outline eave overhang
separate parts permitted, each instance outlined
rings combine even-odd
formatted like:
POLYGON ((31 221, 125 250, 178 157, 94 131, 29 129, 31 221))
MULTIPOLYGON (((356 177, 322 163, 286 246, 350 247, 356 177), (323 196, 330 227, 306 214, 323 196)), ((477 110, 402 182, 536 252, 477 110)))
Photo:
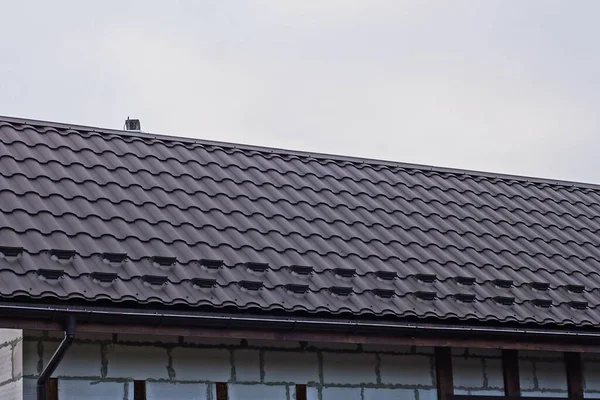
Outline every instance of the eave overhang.
POLYGON ((76 318, 78 332, 95 333, 125 333, 147 335, 169 335, 214 338, 280 340, 285 341, 343 343, 382 345, 486 348, 580 352, 600 352, 600 331, 559 328, 528 328, 416 322, 339 319, 205 312, 103 307, 16 303, 0 302, 0 328, 55 331, 62 331, 65 319, 70 315, 76 318))

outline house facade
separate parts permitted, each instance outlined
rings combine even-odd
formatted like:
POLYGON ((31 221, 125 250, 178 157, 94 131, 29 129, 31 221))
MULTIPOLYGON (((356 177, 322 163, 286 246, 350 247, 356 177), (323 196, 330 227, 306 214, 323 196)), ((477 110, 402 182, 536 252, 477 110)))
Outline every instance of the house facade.
MULTIPOLYGON (((134 382, 144 380, 146 399, 218 399, 216 391, 218 383, 226 383, 228 396, 230 400, 253 399, 294 400, 299 387, 307 399, 392 400, 437 400, 434 347, 372 345, 256 340, 213 339, 188 337, 115 334, 92 335, 86 334, 73 345, 54 374, 58 379, 58 394, 60 399, 134 399, 134 382)), ((490 396, 504 396, 504 387, 501 349, 452 348, 453 386, 454 394, 490 396)), ((521 396, 568 398, 568 389, 564 357, 561 352, 538 351, 521 351, 518 356, 521 396)), ((44 362, 50 358, 61 340, 61 335, 41 332, 25 332, 23 351, 23 386, 26 399, 35 399, 36 379, 44 362)), ((600 356, 588 355, 583 358, 585 398, 600 398, 600 356)))
POLYGON ((600 398, 600 314, 597 310, 600 278, 600 188, 592 185, 499 175, 230 144, 12 118, 0 118, 0 329, 0 399, 174 399, 241 400, 248 399, 343 400, 489 400, 493 398, 600 398))

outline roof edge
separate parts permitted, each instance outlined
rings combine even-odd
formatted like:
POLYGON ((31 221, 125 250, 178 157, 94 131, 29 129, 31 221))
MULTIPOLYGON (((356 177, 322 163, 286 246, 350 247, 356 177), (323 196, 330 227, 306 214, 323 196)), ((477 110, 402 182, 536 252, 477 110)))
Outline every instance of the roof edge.
POLYGON ((55 330, 62 330, 62 325, 56 322, 69 316, 80 319, 78 330, 92 333, 107 332, 118 328, 129 333, 152 334, 168 334, 183 336, 226 337, 240 339, 261 339, 350 343, 460 347, 530 349, 560 351, 587 351, 598 352, 600 348, 600 332, 594 331, 488 327, 469 325, 464 326, 441 324, 339 320, 287 317, 260 316, 251 314, 200 313, 194 312, 164 312, 160 310, 120 309, 101 307, 63 306, 50 305, 0 302, 1 328, 50 330, 52 323, 55 330))
POLYGON ((137 132, 83 125, 7 116, 0 115, 0 122, 15 123, 37 127, 47 127, 59 129, 68 129, 129 137, 135 137, 143 139, 152 139, 183 143, 198 144, 228 148, 247 150, 293 156, 306 157, 323 160, 347 162, 416 170, 486 178, 493 179, 510 180, 538 184, 585 189, 600 190, 600 184, 586 182, 562 180, 556 179, 473 170, 420 164, 369 158, 363 157, 305 151, 237 143, 185 137, 149 132, 137 132))

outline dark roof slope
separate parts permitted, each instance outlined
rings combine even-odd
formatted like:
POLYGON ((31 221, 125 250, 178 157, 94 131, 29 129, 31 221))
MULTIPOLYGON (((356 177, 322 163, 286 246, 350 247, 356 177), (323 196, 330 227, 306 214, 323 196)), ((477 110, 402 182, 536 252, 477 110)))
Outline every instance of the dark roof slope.
POLYGON ((600 267, 600 190, 593 186, 458 171, 173 138, 5 118, 0 118, 0 298, 26 297, 48 303, 65 300, 102 301, 205 307, 358 314, 364 316, 420 317, 580 326, 600 323, 599 301, 600 267))

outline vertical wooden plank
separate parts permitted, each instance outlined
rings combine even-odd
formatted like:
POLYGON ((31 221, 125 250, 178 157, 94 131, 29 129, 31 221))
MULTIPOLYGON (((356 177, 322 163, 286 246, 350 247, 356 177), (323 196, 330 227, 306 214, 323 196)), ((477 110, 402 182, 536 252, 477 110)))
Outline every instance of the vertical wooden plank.
POLYGON ((297 384, 296 387, 296 393, 295 400, 307 400, 307 389, 305 384, 297 384))
POLYGON ((448 400, 448 397, 453 394, 453 380, 452 363, 451 348, 443 347, 435 347, 435 361, 437 384, 438 400, 448 400))
POLYGON ((47 400, 58 400, 58 380, 55 378, 51 378, 47 381, 46 386, 47 400))
POLYGON ((519 373, 518 350, 502 350, 502 364, 505 396, 514 397, 520 397, 520 378, 519 373))
POLYGON ((222 382, 218 382, 217 384, 216 382, 216 400, 228 400, 228 388, 227 383, 222 382))
POLYGON ((564 354, 566 375, 568 388, 568 396, 570 400, 583 399, 584 392, 583 385, 583 371, 581 357, 580 353, 565 352, 564 354))
POLYGON ((134 400, 146 400, 146 381, 140 380, 135 380, 134 383, 134 400))

